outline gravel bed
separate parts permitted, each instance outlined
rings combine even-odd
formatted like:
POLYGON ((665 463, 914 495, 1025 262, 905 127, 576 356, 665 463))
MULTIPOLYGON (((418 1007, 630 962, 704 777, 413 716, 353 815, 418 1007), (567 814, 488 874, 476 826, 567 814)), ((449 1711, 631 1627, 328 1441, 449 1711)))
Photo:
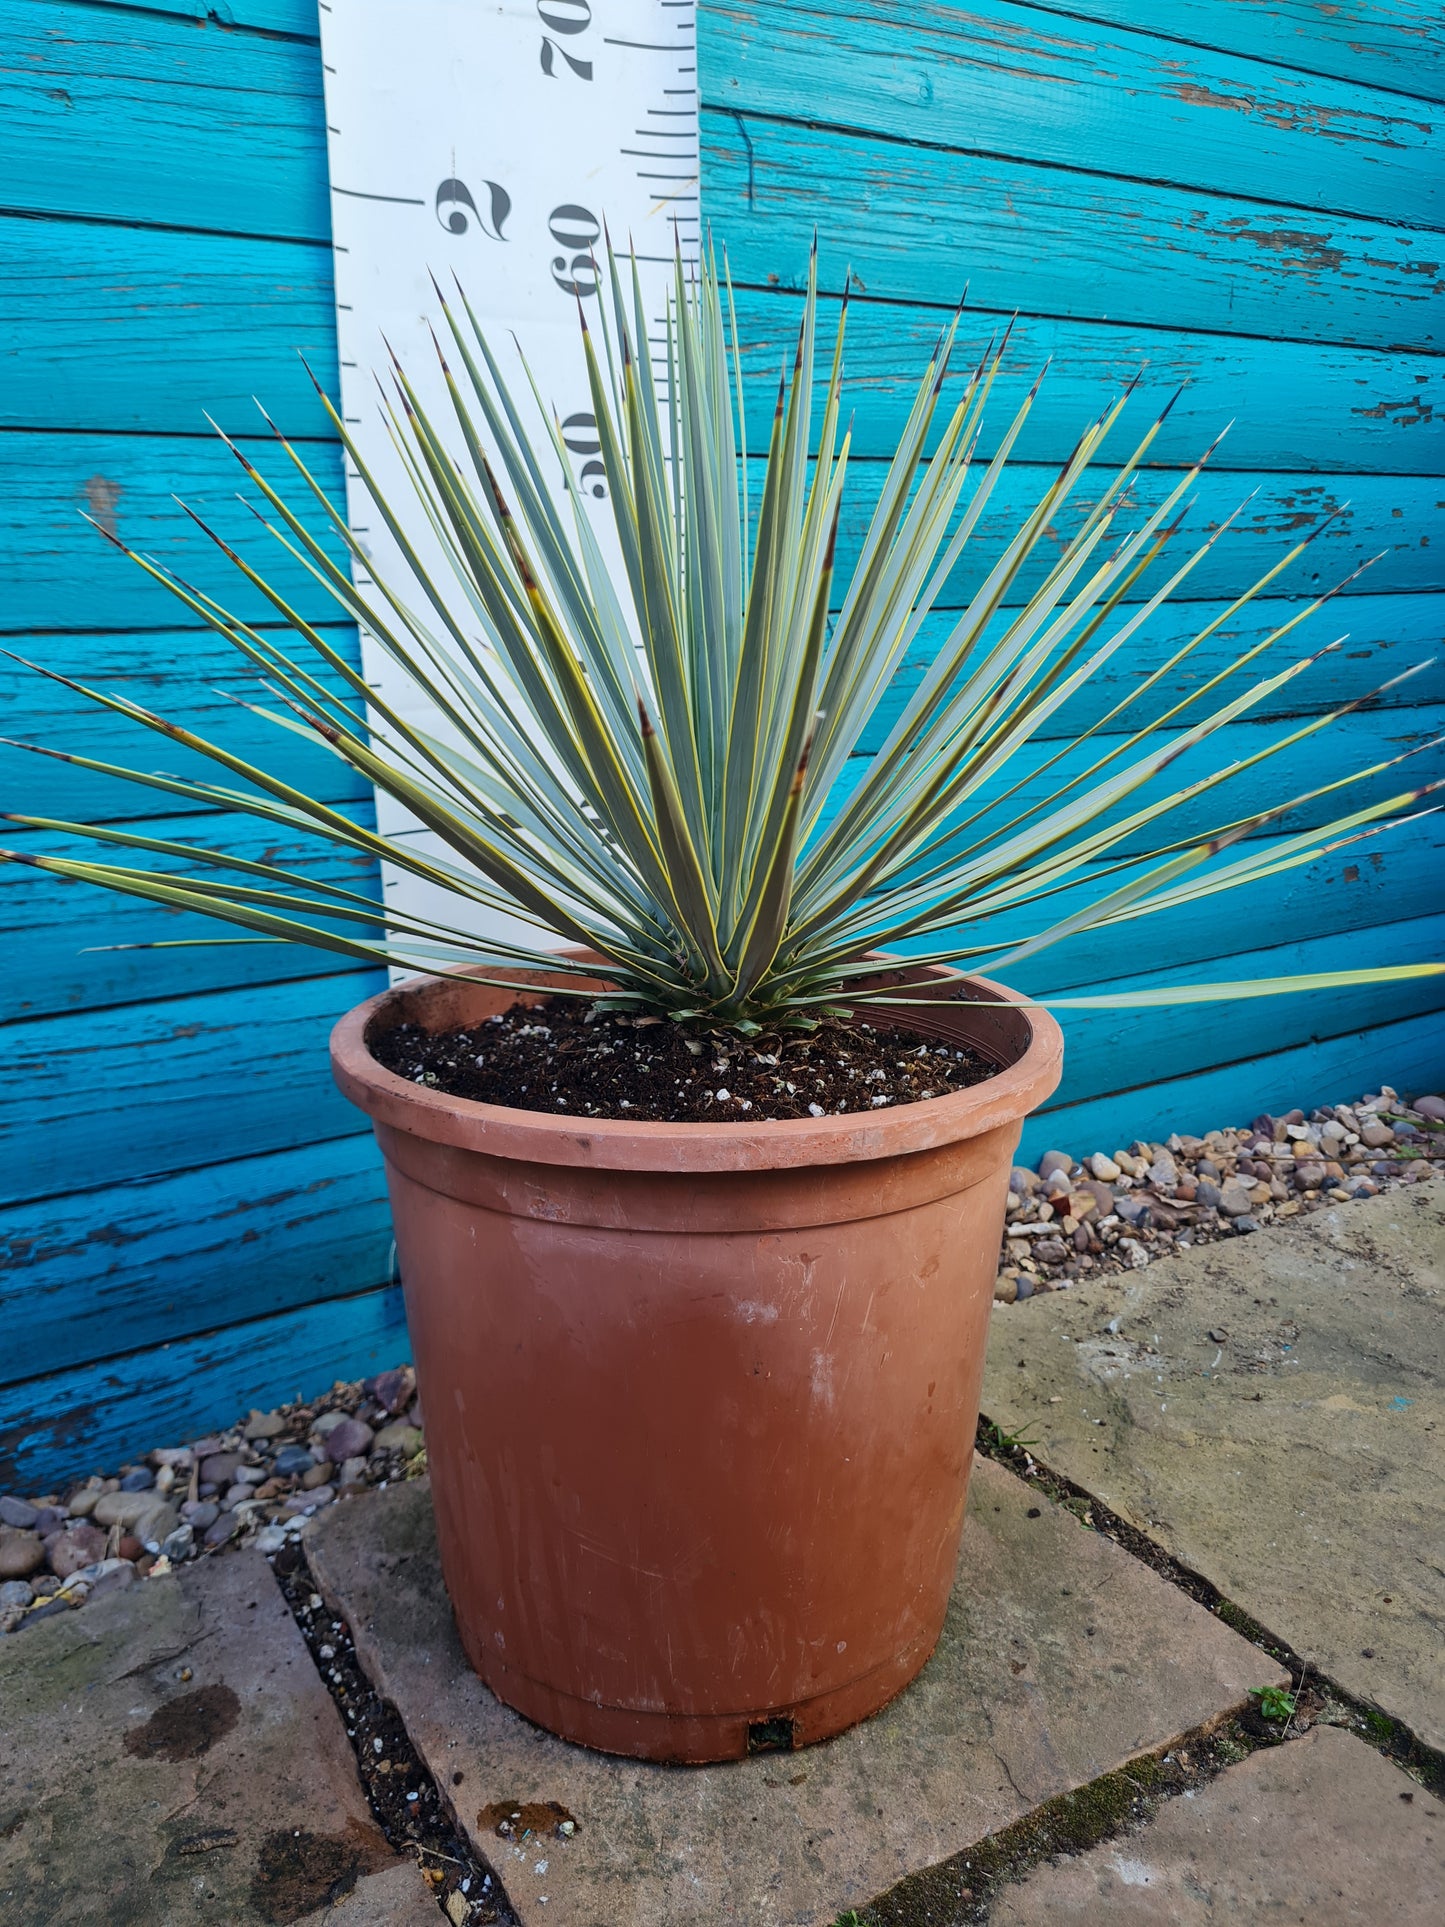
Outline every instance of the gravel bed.
POLYGON ((994 1298, 1007 1304, 1080 1283, 1096 1275, 1141 1267, 1184 1248, 1257 1231, 1266 1224, 1417 1182, 1445 1169, 1445 1100, 1431 1093, 1408 1101, 1388 1086, 1353 1103, 1257 1116, 1249 1125, 1198 1136, 1175 1134, 1160 1142, 1137 1140, 1127 1148, 1074 1158, 1062 1151, 1045 1152, 1036 1171, 1019 1166, 1011 1174, 1006 1231, 994 1298))
MULTIPOLYGON (((111 1476, 92 1476, 39 1496, 0 1495, 0 1635, 197 1558, 246 1544, 273 1558, 298 1541, 319 1510, 359 1490, 421 1475, 427 1470, 422 1419, 412 1368, 402 1366, 357 1383, 339 1383, 319 1399, 250 1415, 232 1428, 177 1447, 162 1447, 111 1476)), ((1011 1303, 1151 1262, 1183 1247, 1255 1231, 1267 1223, 1416 1182, 1445 1169, 1445 1100, 1432 1094, 1408 1102, 1386 1087, 1352 1104, 1257 1118, 1247 1127, 1145 1143, 1076 1160, 1061 1151, 1046 1152, 1037 1170, 1014 1170, 995 1298, 1011 1303)))

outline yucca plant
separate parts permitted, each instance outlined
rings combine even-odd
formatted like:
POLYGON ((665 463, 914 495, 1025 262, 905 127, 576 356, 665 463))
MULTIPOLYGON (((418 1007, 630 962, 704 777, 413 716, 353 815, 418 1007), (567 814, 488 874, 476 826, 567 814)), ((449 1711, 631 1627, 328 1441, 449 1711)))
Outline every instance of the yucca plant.
MULTIPOLYGON (((556 938, 607 958, 609 1007, 753 1033, 903 994, 876 978, 879 949, 996 972, 1083 928, 1131 921, 1274 875, 1398 823, 1427 792, 1417 787, 1219 861, 1274 820, 1390 766, 1382 762, 1187 839, 1169 836, 1170 812, 1323 728, 1355 703, 1289 728, 1266 748, 1173 791, 1154 782, 1178 758, 1283 688, 1313 656, 1250 680, 1242 674, 1328 599, 1314 598, 1238 659, 1136 728, 1126 714, 1299 557, 1307 538, 1083 732, 1098 750, 1061 768, 1067 746, 1018 779, 1016 758, 1110 658, 1138 661, 1150 619, 1230 527, 1175 555, 1200 464, 1181 474, 1152 513, 1135 512, 1129 495, 1163 415, 1098 489, 1096 464, 1128 396, 1097 417, 1005 547, 976 566, 973 592, 869 761, 859 746, 944 585, 973 559, 978 531, 1037 393, 1037 383, 984 461, 978 457, 985 408, 1008 337, 961 373, 956 400, 938 427, 959 318, 945 328, 924 374, 848 582, 835 584, 835 547, 850 444, 841 422, 845 299, 814 440, 815 263, 791 368, 779 385, 754 530, 732 292, 710 255, 692 282, 677 262, 663 370, 653 367, 640 289, 610 258, 610 305, 584 334, 587 370, 622 567, 609 573, 554 425, 548 443, 531 439, 466 298, 439 299, 451 420, 433 420, 397 363, 389 422, 412 492, 387 501, 336 409, 330 419, 408 565, 408 580, 383 581, 294 447, 276 439, 369 585, 365 590, 233 441, 273 536, 377 643, 442 722, 437 734, 410 720, 424 705, 388 700, 247 561, 213 538, 328 672, 144 556, 133 559, 242 652, 271 693, 258 714, 323 742, 437 836, 444 858, 376 833, 172 721, 46 670, 56 681, 219 764, 233 782, 188 781, 42 748, 41 753, 385 860, 451 895, 452 920, 388 908, 379 898, 263 863, 120 830, 21 815, 11 820, 195 864, 198 874, 2 853, 53 872, 242 926, 252 942, 285 940, 427 972, 597 974, 548 947, 556 938), (1038 930, 1011 947, 988 941, 990 918, 1027 910, 1038 930), (498 912, 536 927, 536 946, 471 933, 498 912), (1088 876, 1100 886, 1088 908, 1057 914, 1052 901, 1088 876), (1061 547, 1052 529, 1076 490, 1097 489, 1061 547)), ((1193 1000, 1405 978, 1445 968, 1430 964, 1049 1002, 1072 1004, 1193 1000)))

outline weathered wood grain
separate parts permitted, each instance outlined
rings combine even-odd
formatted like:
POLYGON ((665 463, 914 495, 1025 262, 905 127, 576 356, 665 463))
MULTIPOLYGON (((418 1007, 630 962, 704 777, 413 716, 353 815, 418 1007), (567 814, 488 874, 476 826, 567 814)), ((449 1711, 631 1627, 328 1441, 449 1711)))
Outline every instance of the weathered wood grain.
MULTIPOLYGON (((1061 1110, 1151 1083, 1162 1053, 1166 1052, 1172 1079, 1188 1078, 1226 1061, 1243 1062, 1379 1025, 1433 1016, 1445 1024, 1445 980, 1435 977, 1401 982, 1161 1009, 1058 1011, 1066 1036, 1065 1075, 1050 1105, 1061 1110)), ((1445 957, 1445 914, 1341 936, 1332 935, 1173 968, 1148 968, 1142 946, 1126 961, 1121 949, 1118 972, 1098 994, 1202 982, 1245 981, 1353 968, 1433 962, 1445 957)), ((1012 969, 1009 980, 1018 988, 1044 999, 1059 994, 1045 955, 1012 969)), ((1220 1115, 1211 1127, 1235 1120, 1220 1115)))
MULTIPOLYGON (((245 620, 274 619, 275 613, 187 517, 176 496, 246 554, 308 620, 335 622, 341 613, 329 595, 264 532, 241 498, 260 502, 233 455, 215 438, 14 433, 0 436, 0 509, 9 537, 0 553, 0 630, 117 630, 173 627, 183 606, 102 538, 84 519, 87 512, 133 548, 172 568, 245 620)), ((318 534, 325 533, 314 500, 284 456, 253 442, 248 447, 284 498, 318 534)), ((312 473, 338 502, 344 490, 339 451, 327 444, 311 444, 305 454, 312 473)), ((346 559, 340 545, 329 535, 338 562, 346 559)))
MULTIPOLYGON (((22 866, 0 867, 0 939, 10 960, 0 1012, 0 1022, 173 998, 331 972, 339 966, 335 954, 283 943, 211 944, 203 940, 230 935, 211 919, 130 898, 22 866), (187 947, 141 950, 115 947, 150 943, 183 944, 187 947)), ((380 899, 380 884, 375 865, 366 858, 235 816, 201 814, 131 822, 141 832, 244 858, 272 863, 380 899)), ((124 863, 127 853, 56 833, 3 825, 3 841, 18 851, 124 863)), ((158 870, 198 871, 166 856, 135 855, 132 860, 158 870)))
MULTIPOLYGON (((225 27, 288 34, 298 37, 316 39, 318 35, 318 0, 144 0, 143 11, 175 15, 198 20, 212 19, 225 27)), ((90 4, 125 11, 135 10, 141 0, 90 0, 90 4)))
MULTIPOLYGON (((1442 612, 1437 596, 1356 597, 1327 606, 1261 655, 1215 697, 1221 701, 1345 635, 1346 640, 1251 713, 1258 719, 1315 713, 1368 695, 1409 669, 1419 672, 1383 693, 1378 706, 1397 710, 1445 702, 1445 653, 1441 646, 1442 612)), ((1037 740, 1054 742, 1104 722, 1109 712, 1229 606, 1225 602, 1165 604, 1038 732, 1037 740)), ((1135 729, 1153 721, 1231 666, 1301 609, 1300 601, 1260 597, 1107 725, 1108 734, 1135 729)), ((859 746, 867 752, 879 747, 958 619, 958 612, 930 614, 881 700, 859 746)), ((1000 616, 985 629, 985 639, 999 632, 1006 618, 1000 616)))
MULTIPOLYGON (((4 646, 16 656, 157 712, 324 801, 361 803, 370 800, 371 788, 328 749, 266 720, 244 705, 277 706, 243 657, 212 629, 177 629, 132 632, 42 633, 6 638, 4 646)), ((0 655, 0 707, 6 736, 135 768, 201 781, 229 782, 219 766, 60 686, 17 662, 0 655)), ((98 822, 121 817, 174 814, 183 806, 173 797, 0 745, 0 811, 19 810, 98 822)), ((351 696, 346 683, 291 631, 272 632, 283 642, 289 636, 309 673, 344 700, 351 696)), ((333 647, 355 662, 356 632, 347 624, 324 631, 333 647)))
MULTIPOLYGON (((1246 591, 1327 516, 1333 519, 1275 587, 1314 597, 1368 562, 1372 564, 1341 598, 1436 591, 1445 586, 1439 532, 1445 488, 1438 478, 1266 473, 1253 476, 1210 469, 1199 478, 1185 528, 1176 539, 1167 566, 1177 568, 1187 552, 1181 542, 1198 547, 1236 508, 1244 511, 1180 587, 1196 599, 1233 598, 1246 591)), ((968 549, 941 591, 938 607, 960 607, 979 585, 1003 548, 1057 477, 1054 467, 1011 463, 982 514, 968 549)), ((850 463, 840 516, 835 580, 839 595, 851 576, 885 470, 880 462, 850 463)), ((1005 599, 1011 603, 1028 597, 1082 518, 1111 473, 1103 466, 1087 475, 1050 523, 1050 536, 1024 568, 1005 599)), ((1120 520, 1117 530, 1138 526, 1179 481, 1177 471, 1141 470, 1129 491, 1135 520, 1120 520)), ((1132 590, 1132 599, 1144 599, 1158 587, 1152 576, 1167 567, 1163 556, 1132 590)), ((763 463, 754 457, 749 500, 756 517, 763 463)), ((1126 437, 1116 451, 1122 460, 1127 453, 1126 437)))
MULTIPOLYGON (((1236 966, 1241 944, 1273 949, 1304 941, 1330 939, 1341 945, 1368 942, 1375 927, 1445 914, 1445 825, 1436 813, 1364 842, 1351 844, 1267 881, 1195 904, 1071 936, 1039 953, 1036 963, 1005 967, 1009 978, 1032 969, 1031 988, 1053 994, 1108 988, 1128 973, 1197 968, 1196 981, 1235 981, 1244 974, 1236 966)), ((1089 874, 1042 905, 1033 905, 942 934, 939 948, 955 943, 961 951, 987 942, 999 953, 1099 899, 1103 887, 1097 874, 1089 874)), ((1107 887, 1114 888, 1142 873, 1143 865, 1114 873, 1107 887)), ((914 952, 928 945, 904 944, 914 952)))
POLYGON ((334 438, 302 357, 333 397, 338 392, 331 256, 302 243, 83 222, 0 217, 0 428, 89 430, 209 435, 208 414, 231 434, 265 433, 254 403, 258 397, 283 431, 294 438, 334 438))
MULTIPOLYGON (((1302 741, 1292 741, 1299 724, 1237 720, 1183 752, 1116 814, 1121 818, 1145 803, 1173 795, 1222 771, 1239 769, 1217 787, 1185 801, 1147 832, 1135 832, 1119 846, 1119 853, 1143 855, 1163 841, 1211 835, 1221 827, 1412 751, 1412 759, 1314 800, 1270 826, 1272 833, 1322 825, 1355 809, 1445 777, 1444 709, 1433 706, 1346 714, 1302 741), (1274 752, 1253 767, 1243 766, 1265 749, 1274 752)), ((959 816, 978 817, 968 832, 968 845, 998 836, 1020 811, 1045 807, 1064 783, 1091 768, 1105 746, 1088 739, 1062 749, 1058 743, 1026 742, 1015 751, 1004 779, 985 784, 959 816)), ((865 770, 869 759, 855 756, 820 814, 823 822, 831 821, 846 799, 851 773, 865 770)), ((1099 781, 1124 766, 1122 760, 1100 774, 1099 781)), ((1100 823, 1116 820, 1111 812, 1100 823)))
POLYGON ((733 111, 820 122, 904 140, 1191 188, 1422 225, 1439 225, 1445 206, 1445 126, 1438 110, 1362 86, 1158 38, 1169 19, 1156 9, 1148 32, 1133 32, 1002 0, 901 10, 890 0, 851 0, 845 9, 772 0, 730 0, 699 11, 699 69, 706 104, 733 111))
MULTIPOLYGON (((168 436, 35 435, 0 435, 0 508, 11 537, 0 557, 0 625, 13 631, 167 627, 178 617, 174 598, 106 544, 83 519, 85 509, 111 516, 121 539, 177 569, 245 618, 274 614, 184 516, 173 497, 191 505, 245 552, 311 620, 337 620, 336 605, 258 526, 237 497, 237 482, 249 489, 232 456, 218 441, 168 436)), ((1431 478, 1278 474, 1249 478, 1222 471, 1201 479, 1193 525, 1204 531, 1243 500, 1257 479, 1258 492, 1233 533, 1189 579, 1196 597, 1233 596, 1257 579, 1318 518, 1338 508, 1341 514, 1291 574, 1291 588, 1314 594, 1383 549, 1384 557, 1354 588, 1358 593, 1417 592, 1441 585, 1441 546, 1428 546, 1442 490, 1431 478)), ((998 490, 982 522, 976 552, 980 557, 1003 541, 1052 479, 1052 469, 1019 463, 998 490)), ((854 557, 882 468, 860 461, 851 473, 840 532, 840 582, 854 557)), ((266 455, 263 466, 289 501, 302 506, 301 486, 287 478, 285 459, 266 455)), ((1146 506, 1171 484, 1168 471, 1149 471, 1137 481, 1136 499, 1146 506)), ((339 494, 341 476, 331 448, 317 449, 317 478, 339 494)), ((965 563, 944 593, 947 607, 970 581, 965 563)), ((1061 531, 1071 527, 1072 504, 1057 521, 1061 531)))
POLYGON ((273 1317, 232 1324, 200 1337, 108 1358, 105 1362, 30 1381, 0 1397, 0 1485, 27 1492, 54 1488, 96 1469, 113 1467, 152 1449, 160 1437, 182 1442, 234 1421, 249 1405, 267 1408, 298 1396, 315 1397, 339 1379, 359 1379, 410 1359, 400 1290, 386 1287, 333 1298, 273 1317))
MULTIPOLYGON (((256 433, 255 396, 293 437, 328 439, 329 426, 300 360, 302 353, 332 394, 337 388, 328 258, 295 244, 191 233, 0 218, 0 246, 9 270, 0 283, 0 365, 12 373, 0 389, 0 427, 203 435, 209 412, 231 433, 256 433)), ((1061 461, 1086 420, 1142 368, 1146 380, 1135 414, 1187 384, 1156 446, 1161 462, 1188 461, 1233 422, 1216 460, 1229 468, 1437 474, 1445 461, 1439 429, 1439 357, 1100 323, 1022 317, 1014 327, 1009 361, 995 388, 989 422, 1003 425, 1040 369, 1052 364, 1017 449, 1021 460, 1061 461)), ((849 312, 846 397, 859 455, 891 454, 942 321, 938 309, 856 299, 849 312)), ((736 296, 753 446, 765 446, 778 367, 792 356, 800 303, 794 294, 743 287, 736 296)), ((1009 316, 979 310, 964 320, 957 368, 1005 324, 1009 316)), ((831 330, 837 302, 824 297, 824 329, 831 330)))
POLYGON ((330 975, 228 990, 127 1008, 117 1015, 83 1011, 15 1023, 5 1031, 8 1074, 0 1098, 0 1193, 6 1202, 48 1197, 333 1138, 354 1129, 356 1114, 332 1083, 325 1047, 330 1027, 343 1012, 383 986, 382 972, 348 970, 330 975))
MULTIPOLYGON (((1336 1037, 1314 1037, 1289 1049, 1223 1063, 1190 1076, 1165 1080, 1152 1076, 1135 1088, 1042 1110, 1025 1123, 1018 1158, 1033 1164, 1052 1146, 1067 1148, 1076 1155, 1126 1144, 1139 1137, 1159 1141, 1174 1132, 1193 1133, 1247 1123, 1264 1109, 1277 1113, 1297 1105, 1307 1109, 1377 1091, 1383 1081, 1409 1095, 1438 1090, 1445 1077, 1445 1015, 1437 1011, 1395 1022, 1385 1021, 1336 1037)), ((1227 1033, 1221 1031, 1221 1045, 1227 1050, 1227 1033)))
POLYGON ((331 241, 320 52, 315 43, 228 30, 215 20, 76 4, 71 0, 0 0, 0 168, 4 204, 10 211, 146 223, 304 240, 329 250, 331 241))
POLYGON ((1071 19, 1090 19, 1161 34, 1164 38, 1216 48, 1291 67, 1436 100, 1445 99, 1445 41, 1435 0, 1252 0, 1170 0, 1166 10, 1154 0, 1068 0, 1066 5, 1041 9, 1071 19))
POLYGON ((369 1129, 296 1149, 223 1162, 197 1170, 8 1209, 0 1262, 7 1300, 7 1345, 0 1361, 0 1385, 104 1359, 119 1346, 132 1352, 385 1283, 391 1273, 391 1230, 380 1161, 369 1129))
POLYGON ((788 288, 803 286, 813 233, 817 231, 822 284, 836 288, 850 269, 857 289, 877 298, 940 303, 963 296, 985 307, 1171 328, 1207 324, 1222 333, 1434 351, 1441 340, 1443 246, 1434 233, 1172 187, 1151 186, 1003 159, 954 153, 778 121, 703 110, 701 196, 741 283, 788 288))
MULTIPOLYGON (((1142 370, 1141 391, 1124 420, 1150 419, 1183 386, 1150 454, 1160 463, 1189 463, 1229 424, 1214 464, 1222 469, 1437 474, 1445 467, 1445 441, 1437 423, 1444 379, 1440 357, 1196 332, 1022 316, 1014 324, 1008 356, 990 399, 980 451, 990 453, 1040 371, 1049 368, 1015 449, 1018 460, 1063 462, 1084 426, 1142 370)), ((946 315, 939 309, 858 298, 850 303, 845 345, 845 406, 859 456, 892 456, 946 315)), ((749 447, 766 448, 780 367, 792 363, 802 299, 778 290, 738 288, 735 298, 748 409, 749 447)), ((1012 317, 969 309, 960 330, 952 369, 960 379, 1012 317)), ((821 307, 820 396, 829 375, 838 301, 828 294, 821 307)))

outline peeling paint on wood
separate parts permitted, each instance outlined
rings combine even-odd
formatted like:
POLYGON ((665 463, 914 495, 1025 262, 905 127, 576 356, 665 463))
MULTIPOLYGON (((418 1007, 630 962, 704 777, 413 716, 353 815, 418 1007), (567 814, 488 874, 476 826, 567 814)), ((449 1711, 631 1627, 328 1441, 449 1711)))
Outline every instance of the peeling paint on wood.
POLYGON ((268 1407, 299 1396, 314 1396, 337 1379, 361 1378, 411 1358, 399 1290, 384 1287, 332 1298, 272 1317, 237 1321, 203 1336, 183 1339, 161 1348, 110 1356, 102 1363, 34 1379, 0 1394, 0 1484, 9 1489, 42 1490, 93 1469, 123 1462, 165 1440, 180 1444, 233 1419, 249 1405, 268 1407))
POLYGON ((820 284, 838 289, 850 270, 857 290, 876 299, 946 303, 963 295, 985 307, 1041 315, 1182 328, 1206 315, 1217 332, 1436 351, 1442 331, 1441 236, 1340 215, 1301 220, 1288 210, 1170 186, 1150 186, 1005 159, 933 150, 815 127, 705 110, 702 117, 703 190, 738 281, 756 286, 801 287, 814 230, 818 230, 820 284))
POLYGON ((1133 32, 1006 0, 972 0, 970 5, 934 4, 912 10, 904 32, 894 0, 854 0, 842 11, 807 0, 733 0, 700 13, 699 56, 706 103, 725 110, 820 122, 904 140, 1221 193, 1256 195, 1266 181, 1270 200, 1400 222, 1437 225, 1445 208, 1445 115, 1428 103, 1403 100, 1361 86, 1158 38, 1166 19, 1156 8, 1145 32, 1133 32))

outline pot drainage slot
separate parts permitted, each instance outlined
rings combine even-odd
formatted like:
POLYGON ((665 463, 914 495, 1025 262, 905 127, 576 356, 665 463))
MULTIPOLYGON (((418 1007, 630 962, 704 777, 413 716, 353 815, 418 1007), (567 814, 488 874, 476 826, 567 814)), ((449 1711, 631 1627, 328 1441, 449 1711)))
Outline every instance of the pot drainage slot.
POLYGON ((777 1717, 750 1724, 748 1730, 748 1753, 752 1754, 793 1750, 795 1746, 795 1721, 790 1717, 777 1717))

